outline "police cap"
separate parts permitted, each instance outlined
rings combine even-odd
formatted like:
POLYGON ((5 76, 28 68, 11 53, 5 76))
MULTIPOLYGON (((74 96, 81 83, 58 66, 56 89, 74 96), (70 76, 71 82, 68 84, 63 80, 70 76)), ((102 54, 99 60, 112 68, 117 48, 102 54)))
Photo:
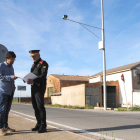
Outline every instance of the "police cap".
POLYGON ((31 57, 36 55, 37 53, 38 55, 40 50, 30 50, 29 52, 31 55, 31 57))

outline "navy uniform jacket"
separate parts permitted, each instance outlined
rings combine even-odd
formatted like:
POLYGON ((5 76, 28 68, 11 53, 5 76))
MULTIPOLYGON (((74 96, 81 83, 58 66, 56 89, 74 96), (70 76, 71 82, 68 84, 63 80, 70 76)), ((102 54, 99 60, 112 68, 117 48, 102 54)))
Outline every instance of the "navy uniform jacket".
POLYGON ((31 72, 33 73, 37 76, 39 76, 37 78, 33 80, 34 82, 33 86, 32 87, 36 86, 36 87, 40 88, 38 87, 43 87, 41 88, 46 89, 46 80, 48 68, 48 63, 40 58, 40 59, 33 63, 35 64, 32 65, 31 72))

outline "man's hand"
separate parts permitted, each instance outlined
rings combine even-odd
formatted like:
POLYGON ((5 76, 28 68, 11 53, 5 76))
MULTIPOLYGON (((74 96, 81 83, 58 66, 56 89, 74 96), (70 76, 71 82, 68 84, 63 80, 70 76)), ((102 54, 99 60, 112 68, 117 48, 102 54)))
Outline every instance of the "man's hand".
POLYGON ((25 83, 29 84, 33 84, 35 82, 31 79, 27 79, 29 80, 25 83))
POLYGON ((13 76, 13 78, 15 81, 18 77, 17 76, 13 76))

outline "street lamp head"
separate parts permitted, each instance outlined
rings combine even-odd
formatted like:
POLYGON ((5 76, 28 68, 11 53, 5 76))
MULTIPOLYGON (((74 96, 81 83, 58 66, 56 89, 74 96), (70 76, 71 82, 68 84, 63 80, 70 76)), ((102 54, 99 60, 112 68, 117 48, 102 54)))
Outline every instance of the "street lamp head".
POLYGON ((63 19, 67 19, 67 17, 69 16, 65 15, 61 18, 63 19))

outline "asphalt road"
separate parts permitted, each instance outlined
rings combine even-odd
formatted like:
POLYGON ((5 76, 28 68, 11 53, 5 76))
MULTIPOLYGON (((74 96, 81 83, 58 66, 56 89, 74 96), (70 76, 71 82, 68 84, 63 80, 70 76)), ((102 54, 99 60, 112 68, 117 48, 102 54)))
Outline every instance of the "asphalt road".
MULTIPOLYGON (((97 136, 101 138, 111 139, 112 136, 115 140, 122 140, 120 139, 127 140, 140 140, 140 112, 128 112, 108 111, 103 111, 89 110, 85 110, 75 109, 77 110, 69 109, 56 108, 50 107, 46 107, 47 116, 47 120, 48 124, 54 125, 64 129, 69 130, 89 136, 96 138, 97 136)), ((34 113, 33 109, 31 105, 16 104, 12 104, 11 112, 17 113, 19 112, 28 115, 27 117, 33 116, 34 118, 34 113)))

